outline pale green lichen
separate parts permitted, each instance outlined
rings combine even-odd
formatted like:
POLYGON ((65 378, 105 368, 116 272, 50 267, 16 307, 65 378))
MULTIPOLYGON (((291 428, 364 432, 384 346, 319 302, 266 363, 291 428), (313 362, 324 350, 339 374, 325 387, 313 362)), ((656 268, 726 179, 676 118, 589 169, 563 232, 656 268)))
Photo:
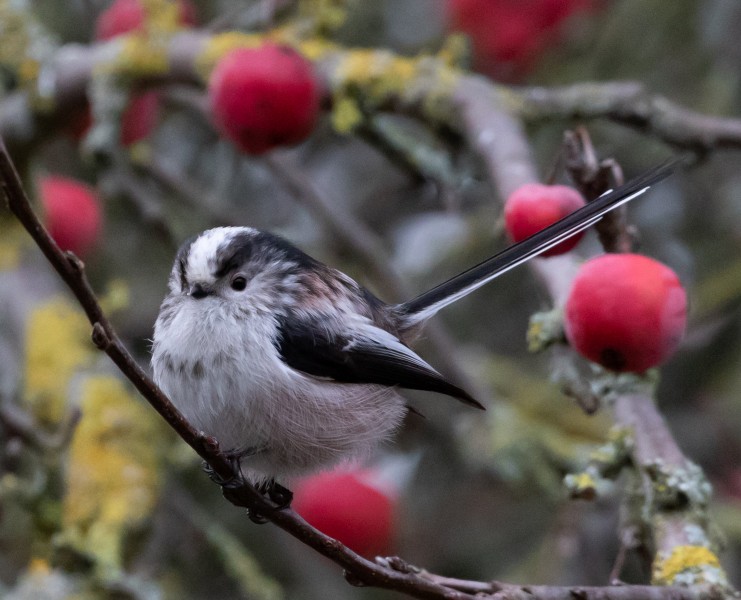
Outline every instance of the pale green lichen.
POLYGON ((564 479, 564 484, 571 498, 578 499, 592 500, 596 497, 598 485, 598 475, 594 469, 588 469, 580 473, 568 474, 564 479))
POLYGON ((530 319, 526 335, 528 350, 533 353, 541 352, 553 345, 564 341, 563 322, 563 311, 560 309, 554 309, 549 311, 544 311, 533 314, 530 319))
POLYGON ((654 388, 658 385, 659 379, 658 369, 650 369, 643 373, 615 373, 595 364, 589 363, 593 373, 589 380, 589 389, 592 394, 600 398, 606 403, 612 403, 617 398, 624 395, 639 394, 654 396, 654 388))
POLYGON ((657 585, 683 585, 687 586, 705 584, 728 586, 728 579, 716 555, 708 548, 704 546, 684 545, 675 547, 669 552, 662 552, 656 556, 652 569, 652 584, 657 585))
POLYGON ((591 499, 605 487, 609 485, 608 480, 616 478, 630 459, 629 455, 633 440, 625 428, 613 427, 608 431, 608 442, 592 450, 589 456, 589 466, 581 473, 567 475, 564 481, 566 487, 572 497, 591 499))
POLYGON ((467 36, 463 34, 454 33, 446 37, 441 49, 437 52, 437 57, 449 67, 456 68, 465 69, 470 59, 471 52, 469 40, 467 36))
POLYGON ((119 37, 120 49, 114 60, 102 63, 96 67, 95 74, 106 74, 137 79, 165 74, 169 68, 168 43, 173 34, 183 28, 180 18, 180 5, 174 0, 142 0, 145 16, 142 28, 119 37))
POLYGON ((331 117, 331 122, 334 128, 338 133, 345 134, 350 133, 363 123, 364 117, 357 101, 353 98, 345 96, 341 96, 335 100, 331 117))
POLYGON ((122 47, 115 62, 103 66, 101 70, 107 72, 136 79, 160 75, 166 73, 169 67, 169 59, 166 47, 158 43, 154 43, 144 35, 130 35, 123 40, 122 47))
POLYGON ((630 452, 633 446, 633 439, 629 429, 615 426, 609 429, 607 443, 595 448, 590 455, 590 461, 599 467, 600 472, 606 476, 610 476, 617 473, 628 461, 630 452))
POLYGON ((667 507, 680 507, 689 504, 698 508, 705 507, 709 501, 712 494, 712 487, 699 466, 689 461, 682 466, 667 465, 662 461, 658 460, 647 466, 647 470, 653 481, 654 493, 654 501, 658 506, 667 507))

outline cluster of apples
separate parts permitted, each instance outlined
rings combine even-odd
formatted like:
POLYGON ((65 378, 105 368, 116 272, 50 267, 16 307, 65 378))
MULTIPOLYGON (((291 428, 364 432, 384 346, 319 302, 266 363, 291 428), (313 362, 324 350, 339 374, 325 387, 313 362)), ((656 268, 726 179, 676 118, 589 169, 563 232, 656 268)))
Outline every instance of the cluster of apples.
MULTIPOLYGON (((571 346, 588 359, 614 371, 640 372, 663 363, 676 349, 683 336, 686 323, 686 294, 676 274, 668 267, 653 259, 633 253, 617 253, 598 256, 583 264, 574 279, 565 307, 564 323, 566 336, 571 346)), ((564 217, 585 204, 585 200, 577 190, 561 185, 525 184, 512 193, 505 203, 505 226, 513 241, 520 241, 564 217)), ((555 256, 569 251, 580 241, 582 233, 548 250, 542 257, 555 256)))

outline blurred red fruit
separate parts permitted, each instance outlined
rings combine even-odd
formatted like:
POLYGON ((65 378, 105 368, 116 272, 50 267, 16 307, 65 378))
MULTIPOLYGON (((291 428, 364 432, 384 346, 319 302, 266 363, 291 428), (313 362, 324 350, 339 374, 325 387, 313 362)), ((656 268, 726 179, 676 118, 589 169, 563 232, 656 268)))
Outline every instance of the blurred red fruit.
POLYGON ((295 144, 308 137, 314 127, 319 111, 319 87, 311 63, 298 53, 289 47, 267 43, 256 48, 234 50, 222 58, 212 72, 209 83, 209 99, 212 118, 217 129, 246 153, 260 154, 278 146, 295 144))
MULTIPOLYGON (((121 116, 121 126, 120 140, 123 146, 129 146, 149 136, 156 126, 159 113, 159 95, 158 91, 150 90, 132 96, 126 108, 121 116)), ((90 106, 86 103, 84 108, 71 118, 67 130, 74 139, 79 142, 88 132, 92 124, 92 118, 90 106)))
MULTIPOLYGON (((145 12, 140 0, 115 0, 108 8, 99 15, 96 25, 95 39, 102 41, 136 30, 142 30, 145 19, 145 12)), ((186 26, 192 26, 196 24, 196 10, 189 0, 177 0, 179 12, 179 24, 186 26)))
POLYGON ((596 4, 595 0, 448 0, 448 16, 451 29, 469 34, 473 47, 474 68, 496 78, 515 79, 529 68, 531 64, 554 38, 558 26, 571 15, 591 9, 596 4))
MULTIPOLYGON (((513 241, 518 242, 527 238, 585 205, 585 201, 577 190, 563 185, 547 185, 535 183, 523 185, 510 195, 505 204, 504 215, 507 232, 513 241)), ((575 247, 583 236, 583 232, 566 240, 543 253, 542 257, 554 256, 565 253, 575 247)))
POLYGON ((159 95, 157 91, 151 90, 132 96, 127 107, 122 115, 121 128, 121 142, 124 146, 128 146, 145 138, 152 132, 156 125, 159 112, 159 95))
POLYGON ((93 249, 101 233, 102 221, 100 203, 96 194, 89 186, 72 179, 56 176, 45 176, 39 182, 40 197, 44 213, 44 223, 51 236, 62 250, 70 250, 83 259, 93 249))
POLYGON ((665 265, 647 257, 634 254, 607 254, 588 261, 580 269, 574 280, 565 308, 565 331, 570 344, 583 356, 612 370, 640 372, 662 363, 674 352, 683 336, 686 323, 686 294, 676 274, 665 265))
POLYGON ((302 480, 294 488, 293 508, 309 523, 324 533, 338 540, 360 555, 371 557, 390 554, 393 546, 395 524, 394 515, 396 501, 371 483, 370 472, 338 470, 308 477, 302 480))
POLYGON ((86 136, 92 124, 92 116, 89 103, 86 101, 83 106, 76 111, 70 118, 66 129, 75 141, 79 142, 86 136))

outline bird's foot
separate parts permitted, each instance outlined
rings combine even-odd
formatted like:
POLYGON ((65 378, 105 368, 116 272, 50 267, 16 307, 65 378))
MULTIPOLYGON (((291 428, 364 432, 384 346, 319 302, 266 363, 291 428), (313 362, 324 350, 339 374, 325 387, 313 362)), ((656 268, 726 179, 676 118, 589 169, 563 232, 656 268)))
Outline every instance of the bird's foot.
MULTIPOLYGON (((257 491, 267 498, 276 505, 274 510, 282 510, 290 507, 291 502, 293 498, 293 493, 288 489, 278 483, 273 478, 256 486, 257 491)), ((248 516, 250 520, 257 524, 264 524, 269 520, 263 515, 256 511, 248 509, 248 516)))
POLYGON ((278 509, 282 509, 289 508, 293 499, 293 492, 275 481, 274 478, 262 485, 258 487, 258 491, 267 496, 270 500, 276 504, 278 509))
MULTIPOLYGON (((224 457, 230 462, 232 474, 226 477, 215 471, 206 461, 203 467, 209 478, 222 488, 225 492, 230 489, 239 487, 244 481, 241 464, 242 459, 262 452, 265 448, 257 447, 245 447, 222 453, 224 457)), ((293 498, 293 492, 281 485, 272 478, 255 486, 256 491, 274 504, 274 510, 281 510, 289 507, 293 498)), ((253 522, 261 524, 269 521, 264 515, 253 509, 247 509, 248 516, 253 522)))

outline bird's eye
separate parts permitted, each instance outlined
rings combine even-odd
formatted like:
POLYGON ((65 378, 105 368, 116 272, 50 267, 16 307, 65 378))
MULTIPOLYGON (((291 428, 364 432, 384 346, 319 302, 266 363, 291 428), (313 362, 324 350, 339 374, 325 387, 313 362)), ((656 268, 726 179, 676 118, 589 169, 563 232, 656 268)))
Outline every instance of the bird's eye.
POLYGON ((238 276, 231 280, 231 288, 236 291, 244 291, 247 285, 246 277, 238 276))

